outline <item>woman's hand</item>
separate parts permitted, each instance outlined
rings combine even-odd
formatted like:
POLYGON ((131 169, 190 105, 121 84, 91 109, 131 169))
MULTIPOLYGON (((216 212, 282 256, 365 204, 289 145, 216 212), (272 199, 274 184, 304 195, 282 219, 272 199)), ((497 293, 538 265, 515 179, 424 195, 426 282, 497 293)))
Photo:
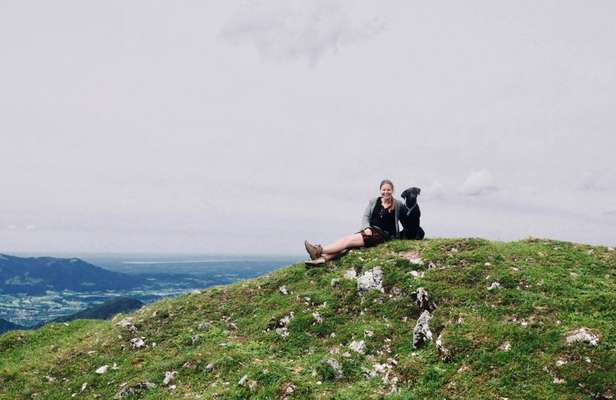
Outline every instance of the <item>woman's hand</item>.
POLYGON ((366 228, 364 231, 364 232, 367 236, 371 236, 372 234, 372 230, 370 228, 366 228))

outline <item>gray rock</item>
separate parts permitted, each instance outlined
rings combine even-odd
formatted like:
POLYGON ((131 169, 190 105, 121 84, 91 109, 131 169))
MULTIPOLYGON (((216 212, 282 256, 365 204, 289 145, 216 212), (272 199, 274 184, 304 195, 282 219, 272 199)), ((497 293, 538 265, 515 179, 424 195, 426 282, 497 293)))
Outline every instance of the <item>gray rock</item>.
POLYGON ((435 342, 439 356, 442 361, 450 361, 452 357, 452 353, 451 352, 445 345, 442 338, 442 334, 440 334, 435 342))
POLYGON ((157 386, 153 383, 149 382, 139 382, 138 383, 123 387, 114 397, 114 399, 128 398, 129 397, 138 396, 142 394, 146 391, 154 388, 157 386))
POLYGON ((275 331, 279 336, 285 337, 289 336, 288 327, 289 322, 294 318, 294 312, 290 312, 290 313, 282 318, 276 322, 276 326, 275 331))
POLYGON ((360 354, 365 354, 365 342, 364 340, 360 340, 358 341, 352 341, 349 345, 350 350, 351 350, 360 354))
POLYGON ((108 365, 104 365, 96 369, 95 373, 98 374, 105 374, 108 370, 109 366, 108 365))
POLYGON ((163 380, 163 384, 166 386, 168 386, 174 379, 177 374, 177 371, 166 371, 165 374, 165 376, 163 380))
POLYGON ((507 352, 511 350, 511 343, 509 341, 506 341, 497 348, 501 351, 507 352))
POLYGON ((593 346, 597 345, 599 341, 598 337, 590 332, 590 331, 583 327, 579 329, 571 331, 572 332, 567 333, 566 340, 567 344, 571 344, 580 342, 589 344, 593 346))
POLYGON ((413 270, 409 272, 414 278, 420 278, 424 277, 424 272, 420 272, 413 270))
POLYGON ((382 285, 383 279, 383 273, 380 267, 377 266, 367 271, 361 275, 357 279, 357 287, 359 291, 380 290, 378 291, 385 292, 382 285))
POLYGON ((430 297, 428 293, 424 288, 421 287, 416 289, 416 290, 411 296, 414 303, 423 311, 427 310, 430 311, 434 310, 436 307, 435 303, 431 301, 430 297))
POLYGON ((432 333, 429 327, 429 323, 431 316, 430 312, 426 310, 422 312, 422 313, 417 321, 415 328, 413 330, 413 347, 416 348, 422 345, 424 342, 432 340, 432 333))
POLYGON ((279 336, 284 337, 288 337, 289 335, 288 329, 287 327, 283 327, 281 328, 276 328, 275 331, 279 336))
POLYGON ((133 335, 137 333, 137 329, 133 323, 132 322, 132 321, 127 318, 123 319, 117 323, 117 325, 129 331, 133 335))
POLYGON ((130 340, 130 344, 133 349, 140 349, 144 347, 145 347, 145 341, 141 338, 134 338, 130 340))
POLYGON ((317 324, 321 324, 323 322, 323 318, 320 314, 319 312, 313 312, 312 315, 315 320, 315 321, 317 324))

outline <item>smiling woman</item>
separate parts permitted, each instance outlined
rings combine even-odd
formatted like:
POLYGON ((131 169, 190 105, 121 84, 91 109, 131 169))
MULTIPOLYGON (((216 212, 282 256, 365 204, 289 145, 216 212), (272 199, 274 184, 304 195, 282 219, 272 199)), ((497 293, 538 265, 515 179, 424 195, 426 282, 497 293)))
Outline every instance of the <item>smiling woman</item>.
POLYGON ((387 179, 383 179, 379 185, 380 196, 370 200, 366 208, 362 217, 362 229, 358 232, 343 237, 326 246, 314 245, 305 240, 304 245, 311 259, 305 263, 310 266, 322 264, 340 256, 348 249, 362 247, 371 247, 400 236, 399 226, 400 216, 406 214, 408 210, 405 204, 393 197, 394 187, 393 183, 387 179))

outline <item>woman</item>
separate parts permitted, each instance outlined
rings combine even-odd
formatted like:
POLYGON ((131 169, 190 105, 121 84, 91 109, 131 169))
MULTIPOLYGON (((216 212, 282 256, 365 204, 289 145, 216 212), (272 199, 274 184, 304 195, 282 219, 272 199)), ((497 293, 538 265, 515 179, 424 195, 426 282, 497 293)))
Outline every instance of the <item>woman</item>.
POLYGON ((394 185, 390 180, 385 179, 379 184, 380 196, 370 200, 362 218, 362 230, 356 233, 341 238, 330 244, 325 246, 317 245, 313 245, 305 240, 305 247, 312 260, 305 263, 309 265, 315 265, 322 264, 338 256, 347 249, 362 247, 372 247, 391 239, 399 237, 399 227, 398 223, 401 216, 407 214, 407 208, 405 204, 393 197, 394 185))

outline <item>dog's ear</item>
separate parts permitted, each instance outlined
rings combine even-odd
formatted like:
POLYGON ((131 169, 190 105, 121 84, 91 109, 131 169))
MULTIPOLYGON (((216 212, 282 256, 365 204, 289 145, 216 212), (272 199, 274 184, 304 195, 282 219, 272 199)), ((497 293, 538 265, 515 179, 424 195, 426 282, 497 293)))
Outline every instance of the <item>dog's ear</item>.
POLYGON ((409 189, 404 190, 401 194, 401 197, 406 200, 406 199, 409 195, 409 189))
POLYGON ((418 196, 420 194, 421 190, 421 189, 417 187, 413 187, 412 189, 411 187, 411 190, 415 196, 418 196))

